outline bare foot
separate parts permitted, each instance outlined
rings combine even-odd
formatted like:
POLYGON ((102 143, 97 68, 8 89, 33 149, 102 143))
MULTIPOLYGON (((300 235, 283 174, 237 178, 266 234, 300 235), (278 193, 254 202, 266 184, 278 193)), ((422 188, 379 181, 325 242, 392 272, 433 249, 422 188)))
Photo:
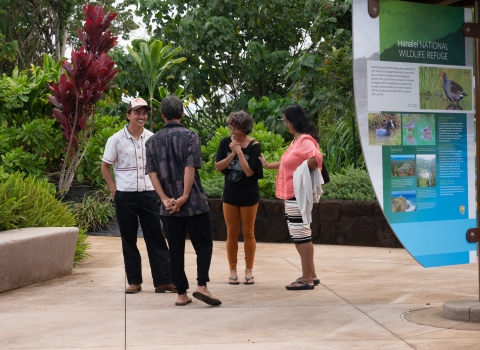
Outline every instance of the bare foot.
POLYGON ((177 303, 180 304, 187 304, 191 299, 189 298, 188 293, 183 293, 185 294, 178 294, 177 303))

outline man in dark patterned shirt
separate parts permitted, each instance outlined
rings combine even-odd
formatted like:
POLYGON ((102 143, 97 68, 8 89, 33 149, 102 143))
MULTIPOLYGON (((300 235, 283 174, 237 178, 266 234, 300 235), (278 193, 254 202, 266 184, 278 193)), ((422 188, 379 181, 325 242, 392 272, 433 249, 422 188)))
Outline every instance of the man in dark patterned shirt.
POLYGON ((170 259, 172 278, 178 292, 178 298, 175 304, 179 306, 186 305, 192 301, 187 292, 189 286, 184 267, 184 258, 186 231, 188 230, 190 238, 197 255, 197 288, 192 296, 211 305, 220 305, 221 301, 210 293, 206 285, 209 280, 209 270, 211 261, 213 245, 211 235, 209 216, 209 207, 206 195, 201 184, 197 168, 201 168, 202 162, 199 136, 194 132, 184 127, 180 122, 184 114, 182 101, 174 96, 168 96, 161 102, 161 113, 166 125, 153 136, 151 136, 146 144, 146 172, 149 176, 153 186, 160 198, 160 213, 167 236, 170 250, 170 259))

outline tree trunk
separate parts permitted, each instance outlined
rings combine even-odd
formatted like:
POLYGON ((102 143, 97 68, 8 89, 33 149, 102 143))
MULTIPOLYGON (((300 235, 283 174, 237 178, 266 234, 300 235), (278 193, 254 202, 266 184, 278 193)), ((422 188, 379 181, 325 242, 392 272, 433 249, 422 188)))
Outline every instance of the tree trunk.
POLYGON ((59 21, 55 21, 57 22, 55 25, 54 31, 55 39, 55 48, 54 57, 56 62, 58 62, 61 56, 60 54, 61 46, 60 38, 59 21))
POLYGON ((65 57, 65 53, 67 48, 67 42, 69 35, 68 37, 68 32, 67 30, 63 30, 63 35, 60 48, 60 53, 59 51, 60 56, 59 56, 60 58, 65 57))
POLYGON ((150 131, 153 132, 153 96, 154 95, 150 96, 150 131))

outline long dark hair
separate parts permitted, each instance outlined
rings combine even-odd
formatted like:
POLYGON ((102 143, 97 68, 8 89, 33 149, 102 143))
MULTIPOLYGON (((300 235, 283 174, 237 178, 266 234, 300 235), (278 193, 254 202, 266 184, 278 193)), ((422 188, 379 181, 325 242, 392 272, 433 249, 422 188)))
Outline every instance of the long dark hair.
POLYGON ((318 132, 314 124, 311 120, 306 110, 298 104, 293 104, 286 107, 283 111, 285 117, 293 126, 296 131, 303 134, 309 134, 319 143, 320 141, 318 132))

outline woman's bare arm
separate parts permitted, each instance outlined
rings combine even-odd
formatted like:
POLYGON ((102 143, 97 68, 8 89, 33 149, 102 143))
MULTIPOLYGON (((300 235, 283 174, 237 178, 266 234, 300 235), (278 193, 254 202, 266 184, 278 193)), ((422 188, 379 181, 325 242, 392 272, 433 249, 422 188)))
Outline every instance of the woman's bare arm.
POLYGON ((262 164, 265 169, 272 169, 274 170, 279 169, 280 165, 280 162, 268 163, 262 153, 259 157, 259 161, 260 160, 262 164))

